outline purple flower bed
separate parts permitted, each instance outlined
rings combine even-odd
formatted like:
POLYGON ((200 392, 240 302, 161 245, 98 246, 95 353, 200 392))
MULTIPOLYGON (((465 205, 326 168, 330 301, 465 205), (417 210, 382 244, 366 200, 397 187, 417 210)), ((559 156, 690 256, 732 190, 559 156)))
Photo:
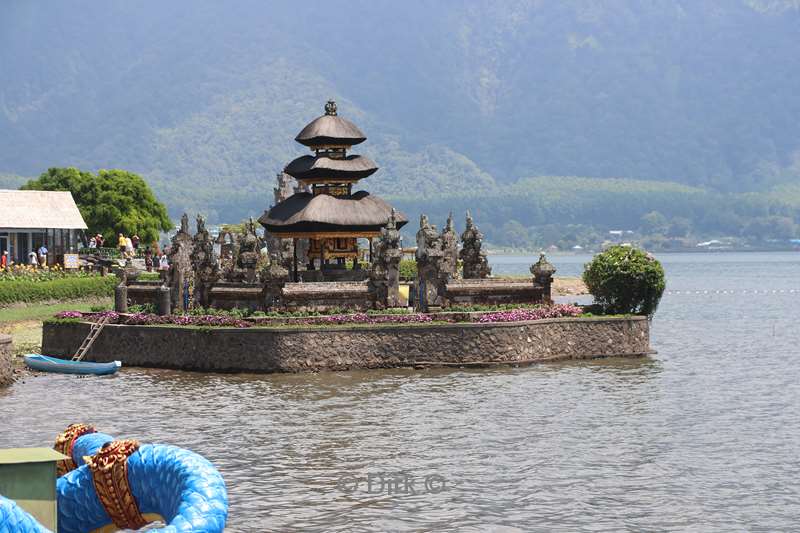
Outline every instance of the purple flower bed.
POLYGON ((190 315, 179 315, 161 316, 153 314, 139 313, 121 316, 118 323, 128 325, 169 325, 192 326, 221 327, 247 328, 253 326, 249 322, 236 318, 226 316, 212 315, 202 315, 198 316, 190 315))
MULTIPOLYGON (((418 313, 414 314, 372 315, 361 313, 292 318, 287 320, 275 321, 275 325, 287 324, 296 325, 335 325, 358 324, 397 324, 443 322, 470 321, 482 323, 530 321, 550 318, 573 317, 578 316, 584 312, 580 307, 567 304, 481 313, 465 314, 463 318, 457 315, 441 316, 418 313)), ((94 322, 104 317, 110 317, 110 323, 130 325, 167 325, 246 328, 255 326, 253 322, 225 315, 181 315, 161 316, 145 313, 120 314, 110 311, 99 313, 84 313, 77 311, 62 311, 55 316, 60 319, 81 318, 94 322)), ((268 325, 271 321, 260 322, 268 325)))
POLYGON ((171 325, 194 326, 249 328, 253 325, 249 322, 228 316, 210 315, 195 316, 191 315, 180 315, 162 316, 144 313, 135 313, 123 315, 113 312, 91 313, 84 313, 76 311, 65 311, 57 314, 56 318, 84 318, 90 321, 97 321, 101 318, 107 316, 111 318, 110 323, 130 325, 171 325))
POLYGON ((579 307, 568 304, 557 304, 549 306, 545 306, 529 309, 519 309, 506 311, 488 312, 477 317, 477 322, 483 323, 528 321, 552 318, 571 317, 579 316, 584 311, 579 307))
POLYGON ((56 314, 55 317, 59 319, 65 319, 82 318, 84 313, 78 311, 63 311, 56 314))
POLYGON ((429 315, 425 314, 382 315, 372 316, 365 313, 356 313, 352 314, 348 314, 324 316, 301 318, 291 321, 292 324, 321 325, 356 324, 383 324, 390 323, 394 324, 407 323, 423 323, 432 322, 433 318, 429 315))

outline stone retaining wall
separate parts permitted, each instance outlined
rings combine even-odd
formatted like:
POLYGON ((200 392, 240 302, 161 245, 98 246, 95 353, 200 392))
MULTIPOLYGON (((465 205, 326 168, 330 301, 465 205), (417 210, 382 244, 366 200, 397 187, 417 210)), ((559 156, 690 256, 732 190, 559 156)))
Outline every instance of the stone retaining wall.
POLYGON ((8 335, 0 334, 0 387, 8 385, 13 382, 13 362, 12 364, 13 349, 12 338, 8 335))
MULTIPOLYGON (((321 328, 202 328, 107 325, 85 359, 100 362, 121 360, 123 365, 205 371, 291 372, 431 365, 456 365, 533 362, 618 356, 639 356, 649 353, 649 323, 645 317, 626 318, 585 318, 553 319, 514 323, 382 326, 321 328)), ((43 354, 66 357, 74 353, 89 330, 88 323, 45 323, 43 334, 43 354)))

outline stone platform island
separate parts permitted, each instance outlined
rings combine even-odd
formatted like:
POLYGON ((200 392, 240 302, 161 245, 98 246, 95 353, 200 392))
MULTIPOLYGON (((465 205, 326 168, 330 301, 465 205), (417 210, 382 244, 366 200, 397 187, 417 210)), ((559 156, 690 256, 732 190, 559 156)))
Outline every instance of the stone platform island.
POLYGON ((384 200, 356 187, 379 170, 374 160, 351 152, 367 138, 356 125, 339 115, 335 101, 326 102, 323 114, 306 125, 294 139, 312 153, 295 158, 277 176, 272 203, 261 216, 212 234, 201 215, 196 216, 196 230, 192 236, 186 212, 168 248, 168 267, 161 270, 158 278, 142 277, 130 261, 119 273, 112 323, 105 319, 92 331, 91 317, 76 315, 44 324, 42 353, 69 358, 86 342, 78 356, 94 362, 121 360, 123 365, 217 372, 292 372, 400 367, 493 365, 618 356, 639 356, 650 353, 648 319, 639 316, 586 317, 577 305, 562 314, 550 295, 555 268, 542 253, 527 275, 508 278, 493 276, 479 228, 467 210, 463 232, 458 234, 452 212, 440 230, 421 212, 413 247, 404 246, 401 231, 408 231, 409 218, 384 200), (507 313, 501 317, 468 315, 472 313, 507 313))
MULTIPOLYGON (((649 323, 646 317, 572 317, 519 322, 385 325, 317 327, 206 328, 171 326, 107 325, 87 355, 86 360, 99 362, 121 360, 124 366, 134 366, 212 372, 294 372, 428 366, 488 366, 498 364, 516 364, 622 356, 627 357, 643 356, 651 352, 649 341, 649 323)), ((91 328, 88 322, 45 323, 43 334, 43 352, 53 356, 69 358, 77 349, 91 328)))

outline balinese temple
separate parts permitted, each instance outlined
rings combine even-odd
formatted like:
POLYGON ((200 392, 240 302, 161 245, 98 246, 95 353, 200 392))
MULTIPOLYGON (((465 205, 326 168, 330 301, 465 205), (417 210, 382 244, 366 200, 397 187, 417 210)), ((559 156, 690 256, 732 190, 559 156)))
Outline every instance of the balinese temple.
MULTIPOLYGON (((335 273, 342 270, 347 259, 352 258, 358 268, 358 239, 368 239, 372 248, 372 241, 388 223, 393 208, 387 202, 362 190, 352 191, 357 182, 375 173, 379 168, 366 156, 347 154, 351 147, 365 141, 366 137, 358 127, 347 119, 338 116, 335 101, 328 101, 325 107, 325 114, 315 119, 302 129, 294 140, 310 149, 314 154, 298 157, 285 167, 284 172, 296 179, 300 186, 295 194, 274 206, 260 217, 259 221, 269 233, 278 238, 293 239, 293 279, 298 281, 298 240, 308 239, 308 269, 320 269, 323 279, 335 279, 335 273)), ((396 212, 397 227, 407 224, 407 217, 396 212)))

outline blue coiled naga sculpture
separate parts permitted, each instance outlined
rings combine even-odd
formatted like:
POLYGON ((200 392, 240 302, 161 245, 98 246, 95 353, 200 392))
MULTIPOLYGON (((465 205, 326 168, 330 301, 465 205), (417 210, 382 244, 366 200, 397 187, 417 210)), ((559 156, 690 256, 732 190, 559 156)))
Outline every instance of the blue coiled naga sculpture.
MULTIPOLYGON (((163 528, 147 530, 170 533, 189 532, 222 533, 227 517, 227 491, 222 477, 213 465, 198 454, 173 446, 153 444, 141 445, 131 440, 114 440, 111 436, 97 432, 90 426, 74 424, 56 439, 55 449, 69 457, 58 464, 59 477, 56 485, 58 504, 58 533, 87 533, 112 524, 120 528, 136 529, 157 520, 166 524, 163 528)), ((0 532, 13 531, 38 533, 46 530, 11 501, 0 497, 0 532)))

